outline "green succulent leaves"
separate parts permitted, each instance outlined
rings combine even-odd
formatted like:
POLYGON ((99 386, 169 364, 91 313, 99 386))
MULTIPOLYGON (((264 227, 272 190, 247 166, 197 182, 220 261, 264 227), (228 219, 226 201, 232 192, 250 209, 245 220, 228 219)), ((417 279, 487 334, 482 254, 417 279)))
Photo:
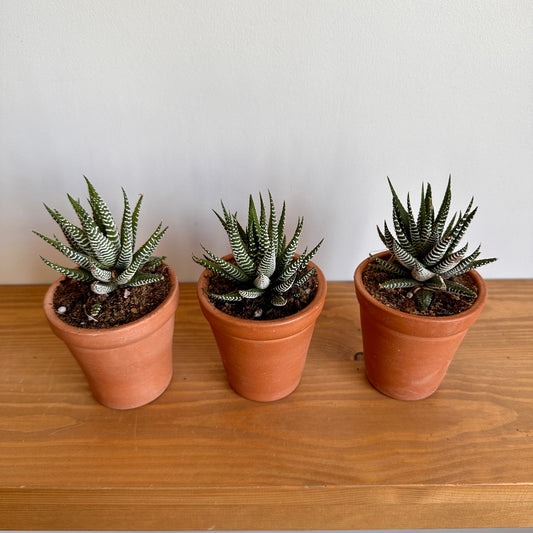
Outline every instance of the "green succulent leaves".
POLYGON ((222 203, 222 214, 215 213, 228 235, 234 262, 224 260, 202 246, 204 253, 203 257, 193 256, 193 260, 205 268, 235 283, 239 288, 229 293, 223 294, 207 293, 210 297, 225 301, 241 301, 248 298, 256 298, 263 295, 268 295, 272 304, 276 306, 284 306, 287 301, 285 295, 291 288, 300 286, 312 276, 315 268, 308 269, 308 264, 320 248, 323 239, 310 251, 306 249, 300 256, 295 255, 303 225, 303 218, 299 218, 294 234, 288 242, 284 232, 285 228, 286 209, 284 202, 279 221, 272 196, 269 191, 268 216, 266 206, 260 194, 259 213, 251 195, 249 199, 248 217, 246 229, 239 223, 236 213, 230 213, 222 203))
POLYGON ((165 259, 151 256, 167 230, 160 224, 145 243, 135 252, 135 244, 140 207, 142 200, 141 195, 132 212, 126 193, 123 188, 124 208, 120 230, 117 226, 106 204, 87 178, 85 177, 89 192, 88 202, 92 212, 87 211, 79 201, 68 195, 69 200, 78 217, 80 225, 76 226, 70 222, 58 211, 45 206, 48 212, 61 229, 68 245, 63 244, 57 237, 47 237, 36 231, 34 233, 58 250, 69 259, 77 264, 80 268, 72 268, 61 266, 42 257, 43 262, 53 269, 68 277, 91 284, 92 291, 97 294, 107 294, 121 286, 133 287, 151 283, 161 280, 163 276, 140 271, 146 266, 155 267, 165 259))
POLYGON ((450 279, 497 260, 495 258, 479 259, 480 246, 471 255, 466 255, 468 244, 457 250, 461 240, 475 215, 477 208, 472 208, 473 198, 464 213, 457 213, 447 222, 451 201, 451 175, 442 202, 436 214, 433 205, 431 185, 422 186, 419 211, 415 217, 408 194, 406 208, 400 201, 389 178, 389 186, 392 193, 394 236, 385 221, 383 232, 378 226, 378 233, 382 241, 392 255, 389 261, 373 256, 372 267, 389 273, 394 278, 382 284, 382 288, 412 288, 411 294, 416 294, 418 307, 422 311, 427 310, 432 301, 435 291, 443 291, 475 297, 475 293, 465 286, 450 279))

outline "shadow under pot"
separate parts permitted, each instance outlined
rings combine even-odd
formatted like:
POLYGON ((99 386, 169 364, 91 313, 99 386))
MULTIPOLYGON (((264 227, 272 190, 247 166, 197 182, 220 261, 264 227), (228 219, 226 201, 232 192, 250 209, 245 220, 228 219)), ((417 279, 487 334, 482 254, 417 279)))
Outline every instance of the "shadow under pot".
MULTIPOLYGON (((487 295, 486 283, 476 271, 471 271, 467 274, 473 279, 477 287, 478 296, 472 306, 467 310, 452 316, 438 317, 429 317, 410 314, 393 309, 378 301, 366 290, 362 280, 362 274, 369 266, 372 258, 368 258, 357 267, 354 276, 355 289, 360 308, 360 313, 366 374, 369 381, 377 390, 393 398, 403 400, 417 400, 427 398, 437 390, 443 380, 452 359, 469 328, 477 319, 486 303, 487 295)), ((386 260, 390 255, 387 251, 376 255, 386 260)))

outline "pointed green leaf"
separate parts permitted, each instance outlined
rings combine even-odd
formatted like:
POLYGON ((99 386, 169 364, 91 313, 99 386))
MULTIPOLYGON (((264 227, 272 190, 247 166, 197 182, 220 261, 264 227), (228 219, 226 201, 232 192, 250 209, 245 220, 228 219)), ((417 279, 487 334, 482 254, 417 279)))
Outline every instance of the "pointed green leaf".
POLYGON ((315 267, 311 267, 308 271, 299 274, 294 283, 294 287, 299 287, 309 280, 313 275, 316 271, 315 267))
POLYGON ((101 295, 108 294, 114 291, 118 286, 118 284, 113 282, 109 283, 98 281, 96 281, 91 284, 91 290, 96 294, 101 295))
POLYGON ((387 281, 380 284, 380 287, 387 289, 406 288, 412 288, 421 284, 417 281, 411 278, 397 278, 392 280, 387 281))
POLYGON ((258 288, 257 287, 253 288, 240 290, 238 292, 241 297, 247 299, 254 299, 260 296, 265 292, 264 289, 258 288))
POLYGON ((475 298, 478 295, 473 291, 460 283, 449 280, 444 280, 446 287, 446 291, 456 294, 460 294, 475 298))
POLYGON ((271 304, 277 307, 282 307, 286 305, 287 301, 283 296, 279 294, 273 293, 271 297, 271 304))
POLYGON ((140 286, 160 281, 163 279, 163 275, 148 273, 141 272, 137 272, 128 283, 127 286, 132 287, 140 286))
POLYGON ((434 295, 432 291, 422 289, 422 290, 418 291, 416 295, 417 298, 418 308, 423 312, 427 311, 433 300, 434 295))
POLYGON ((116 270, 123 271, 130 265, 133 258, 134 243, 133 242, 133 225, 132 214, 128 198, 124 189, 122 189, 124 206, 121 224, 121 249, 115 264, 116 270))
POLYGON ((224 294, 217 294, 210 292, 206 291, 206 294, 211 298, 218 300, 229 302, 233 302, 242 301, 243 297, 236 291, 230 293, 224 294))
POLYGON ((113 266, 116 260, 116 251, 113 245, 101 231, 97 225, 81 204, 69 195, 67 195, 82 224, 83 229, 89 240, 92 249, 98 261, 107 267, 113 266))
POLYGON ((86 255, 94 255, 94 253, 87 237, 83 230, 79 228, 67 220, 59 211, 50 209, 46 204, 43 204, 46 209, 53 219, 60 227, 68 243, 72 249, 86 255))
POLYGON ((375 269, 386 272, 396 275, 405 275, 409 274, 409 270, 407 270, 402 266, 384 260, 377 256, 371 255, 373 260, 370 266, 375 269))
POLYGON ((146 261, 151 255, 168 229, 168 226, 161 231, 159 231, 161 224, 158 227, 150 237, 137 251, 134 255, 131 263, 126 270, 125 270, 116 278, 116 282, 118 285, 127 284, 138 270, 146 261))
POLYGON ((69 259, 73 261, 81 267, 87 269, 90 267, 90 259, 85 255, 66 246, 62 243, 56 238, 55 240, 45 236, 36 231, 32 232, 38 236, 58 250, 69 259))
POLYGON ((231 220, 231 224, 229 228, 229 237, 231 249, 235 260, 238 266, 245 272, 247 276, 253 277, 255 273, 256 268, 253 260, 250 256, 243 242, 237 225, 236 216, 233 216, 231 220))
POLYGON ((89 180, 84 176, 86 182, 89 190, 90 200, 94 218, 105 235, 114 246, 117 251, 120 247, 120 239, 115 222, 106 204, 89 180))
POLYGON ((139 195, 139 198, 134 208, 133 212, 131 216, 131 247, 133 251, 135 248, 136 239, 141 206, 143 198, 143 195, 139 195))
POLYGON ((46 259, 41 256, 42 261, 51 268, 64 275, 70 278, 80 281, 84 282, 88 282, 93 281, 94 278, 92 276, 88 271, 81 269, 74 269, 62 266, 52 262, 46 259))

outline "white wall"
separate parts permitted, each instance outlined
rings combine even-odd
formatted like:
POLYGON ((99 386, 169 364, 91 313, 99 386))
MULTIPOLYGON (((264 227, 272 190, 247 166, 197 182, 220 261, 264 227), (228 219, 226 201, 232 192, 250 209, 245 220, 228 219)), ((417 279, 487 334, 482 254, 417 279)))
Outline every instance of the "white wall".
POLYGON ((463 0, 436 1, 375 0, 171 1, 157 0, 1 0, 0 5, 0 153, 2 252, 0 283, 45 283, 57 277, 37 257, 61 258, 50 247, 30 233, 33 228, 48 234, 58 231, 40 202, 72 215, 65 193, 85 198, 84 173, 120 216, 122 185, 132 198, 141 192, 145 195, 141 237, 147 235, 161 219, 171 228, 157 251, 168 256, 181 281, 195 281, 201 269, 190 260, 201 242, 222 254, 228 250, 224 234, 212 211, 222 198, 230 208, 244 214, 249 193, 271 190, 280 204, 285 199, 293 228, 298 214, 306 217, 302 244, 314 245, 323 235, 327 240, 316 259, 330 280, 351 278, 356 264, 371 252, 381 248, 374 225, 390 219, 390 197, 385 178, 389 174, 402 198, 410 191, 417 199, 422 180, 431 180, 439 202, 449 173, 453 176, 455 210, 463 209, 473 194, 480 209, 466 237, 473 248, 481 241, 483 257, 498 256, 501 260, 481 270, 485 277, 533 277, 533 31, 533 3, 529 0, 463 0))

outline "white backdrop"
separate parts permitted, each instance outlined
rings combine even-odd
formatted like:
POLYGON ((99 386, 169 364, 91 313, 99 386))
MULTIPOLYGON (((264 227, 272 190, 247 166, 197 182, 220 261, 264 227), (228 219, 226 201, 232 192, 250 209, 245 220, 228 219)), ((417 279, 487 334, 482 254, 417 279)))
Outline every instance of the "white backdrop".
POLYGON ((430 180, 439 203, 449 174, 453 174, 454 210, 464 209, 473 194, 480 209, 466 237, 472 248, 482 242, 482 257, 498 256, 501 260, 480 270, 485 277, 533 277, 533 3, 529 0, 474 1, 334 0, 211 1, 189 0, 0 0, 0 153, 2 253, 0 283, 47 283, 57 276, 39 260, 39 254, 58 261, 60 255, 30 232, 33 228, 49 235, 59 231, 42 206, 42 201, 74 218, 65 194, 86 198, 85 173, 120 217, 122 185, 133 200, 139 192, 145 195, 139 238, 147 237, 161 219, 171 228, 156 251, 167 256, 182 281, 196 281, 201 268, 190 260, 201 242, 222 255, 229 250, 225 235, 213 212, 222 198, 228 207, 244 215, 249 194, 271 190, 279 206, 286 199, 290 229, 300 214, 306 218, 301 244, 313 246, 323 235, 326 241, 315 259, 330 280, 350 280, 356 265, 371 251, 382 249, 374 226, 390 219, 390 197, 385 176, 390 176, 403 200, 409 190, 417 200, 422 181, 430 180))

